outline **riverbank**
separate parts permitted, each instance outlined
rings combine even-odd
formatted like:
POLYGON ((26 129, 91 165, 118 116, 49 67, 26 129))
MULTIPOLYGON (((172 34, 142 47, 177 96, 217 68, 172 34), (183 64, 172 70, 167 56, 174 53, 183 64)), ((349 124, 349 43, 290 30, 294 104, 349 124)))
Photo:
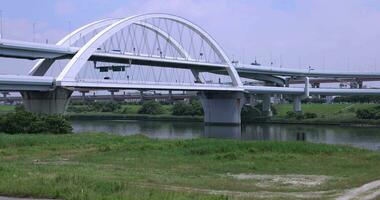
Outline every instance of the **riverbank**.
POLYGON ((69 113, 65 115, 71 120, 139 120, 160 121, 178 121, 199 122, 203 122, 203 116, 176 116, 167 114, 159 115, 137 114, 131 114, 111 113, 69 113))
POLYGON ((341 195, 348 189, 360 186, 366 183, 380 178, 380 153, 350 147, 298 142, 254 142, 230 140, 203 139, 181 140, 163 140, 151 139, 141 136, 122 137, 113 135, 88 133, 87 134, 51 135, 12 135, 0 134, 0 194, 7 196, 72 199, 224 199, 228 196, 234 199, 290 199, 315 198, 319 199, 334 198, 341 195))
MULTIPOLYGON (((271 118, 261 117, 246 119, 242 116, 242 123, 266 123, 289 124, 299 124, 322 125, 332 125, 355 126, 380 126, 380 120, 358 119, 355 112, 359 109, 372 109, 378 106, 378 104, 350 104, 303 104, 302 109, 304 113, 314 113, 317 117, 309 119, 304 119, 288 118, 287 113, 292 110, 292 104, 284 104, 274 105, 277 114, 271 118)), ((115 112, 82 112, 78 113, 72 112, 67 112, 65 115, 72 120, 139 120, 162 121, 180 121, 203 122, 203 116, 184 116, 172 115, 171 113, 172 105, 162 105, 163 113, 158 115, 144 114, 138 114, 138 111, 141 107, 141 105, 132 105, 122 105, 123 113, 115 112)), ((2 105, 0 108, 0 114, 8 113, 14 111, 14 106, 2 105)), ((77 107, 82 107, 82 105, 78 105, 77 107)))
POLYGON ((355 126, 380 126, 380 120, 359 119, 356 115, 356 111, 360 109, 372 109, 378 106, 378 104, 353 104, 348 103, 344 104, 303 104, 302 109, 303 113, 314 113, 317 117, 309 119, 304 119, 288 118, 290 117, 286 114, 294 109, 291 104, 284 104, 274 105, 277 112, 275 116, 268 120, 264 121, 264 122, 284 124, 302 124, 325 125, 332 125, 355 126))

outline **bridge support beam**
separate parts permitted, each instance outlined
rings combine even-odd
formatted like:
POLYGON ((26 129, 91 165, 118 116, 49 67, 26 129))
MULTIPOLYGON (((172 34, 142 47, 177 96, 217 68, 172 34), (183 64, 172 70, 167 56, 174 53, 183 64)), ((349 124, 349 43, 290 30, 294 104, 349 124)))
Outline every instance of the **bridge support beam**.
POLYGON ((204 122, 207 124, 221 124, 219 125, 225 124, 236 125, 241 124, 241 110, 246 100, 243 92, 199 92, 198 95, 202 104, 204 112, 204 122))
POLYGON ((40 91, 27 91, 21 92, 26 110, 34 113, 53 114, 63 114, 65 111, 71 95, 72 91, 65 89, 61 88, 57 88, 56 90, 44 92, 40 91))
POLYGON ((293 103, 293 111, 296 112, 302 112, 301 103, 302 97, 300 96, 294 96, 293 103))

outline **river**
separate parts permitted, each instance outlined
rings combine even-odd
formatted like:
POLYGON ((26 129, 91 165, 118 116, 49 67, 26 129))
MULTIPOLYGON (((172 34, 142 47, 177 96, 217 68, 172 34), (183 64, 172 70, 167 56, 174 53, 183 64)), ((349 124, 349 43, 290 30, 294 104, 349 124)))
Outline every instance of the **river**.
POLYGON ((152 138, 167 139, 186 139, 202 137, 211 138, 225 138, 243 140, 263 140, 286 141, 305 141, 313 143, 340 144, 345 144, 372 150, 380 151, 380 133, 379 128, 373 127, 358 127, 342 126, 320 125, 305 125, 273 124, 246 124, 241 126, 205 126, 200 122, 180 122, 158 121, 113 120, 98 120, 92 121, 79 120, 71 122, 75 133, 88 132, 103 132, 121 135, 129 135, 142 134, 152 138))

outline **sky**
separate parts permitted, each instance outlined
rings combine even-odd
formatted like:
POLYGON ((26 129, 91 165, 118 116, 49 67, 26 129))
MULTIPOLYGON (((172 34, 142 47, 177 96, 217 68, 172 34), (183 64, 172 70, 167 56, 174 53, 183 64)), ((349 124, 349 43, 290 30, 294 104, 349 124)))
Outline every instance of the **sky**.
MULTIPOLYGON (((231 59, 246 63, 256 60, 265 65, 269 65, 272 61, 274 66, 301 69, 305 69, 309 66, 321 70, 370 71, 380 72, 380 0, 374 0, 232 0, 119 0, 0 0, 0 10, 2 14, 2 38, 31 41, 55 43, 71 31, 90 22, 109 17, 126 17, 137 14, 152 13, 166 13, 178 15, 187 19, 202 27, 219 43, 231 59), (35 34, 33 34, 33 23, 35 27, 35 34)), ((0 58, 0 73, 26 74, 32 66, 34 62, 0 58)))

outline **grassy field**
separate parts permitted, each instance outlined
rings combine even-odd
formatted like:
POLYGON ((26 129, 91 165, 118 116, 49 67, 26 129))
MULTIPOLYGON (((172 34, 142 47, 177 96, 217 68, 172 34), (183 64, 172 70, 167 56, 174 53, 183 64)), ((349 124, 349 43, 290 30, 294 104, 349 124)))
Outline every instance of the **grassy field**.
MULTIPOLYGON (((324 115, 325 116, 327 117, 336 116, 337 114, 354 116, 357 109, 369 109, 378 106, 378 104, 302 104, 302 111, 305 112, 310 112, 315 113, 320 116, 324 115)), ((276 110, 277 108, 278 113, 278 117, 284 117, 286 116, 286 112, 291 111, 293 111, 293 105, 291 104, 278 104, 280 105, 275 105, 276 110)))
POLYGON ((15 108, 15 106, 11 105, 1 105, 0 108, 0 114, 4 113, 13 112, 15 108))
MULTIPOLYGON (((123 108, 126 107, 128 108, 128 114, 138 114, 138 111, 141 107, 141 105, 122 105, 123 108)), ((170 115, 171 113, 171 111, 172 105, 162 105, 163 113, 161 114, 166 115, 170 115)))
POLYGON ((294 199, 300 196, 290 196, 293 194, 316 195, 312 198, 321 199, 332 198, 343 190, 380 178, 380 153, 347 147, 297 142, 260 142, 206 139, 180 140, 163 140, 149 139, 142 136, 121 137, 104 134, 89 134, 75 135, 12 135, 0 134, 0 195, 38 197, 68 199, 229 199, 294 199), (317 177, 324 179, 320 184, 294 185, 292 181, 277 182, 272 178, 266 179, 265 176, 283 176, 290 180, 294 177, 309 179, 317 177), (264 178, 252 178, 240 179, 235 177, 249 177, 253 174, 264 178), (265 196, 255 196, 262 193, 265 196))
POLYGON ((361 120, 356 117, 356 110, 361 109, 370 109, 380 105, 376 104, 302 104, 302 110, 305 114, 305 112, 316 113, 318 117, 314 119, 293 120, 286 117, 286 113, 289 111, 293 111, 293 104, 281 104, 279 105, 274 105, 278 113, 273 119, 273 121, 289 122, 293 122, 328 123, 363 123, 376 124, 380 123, 380 120, 361 120))

